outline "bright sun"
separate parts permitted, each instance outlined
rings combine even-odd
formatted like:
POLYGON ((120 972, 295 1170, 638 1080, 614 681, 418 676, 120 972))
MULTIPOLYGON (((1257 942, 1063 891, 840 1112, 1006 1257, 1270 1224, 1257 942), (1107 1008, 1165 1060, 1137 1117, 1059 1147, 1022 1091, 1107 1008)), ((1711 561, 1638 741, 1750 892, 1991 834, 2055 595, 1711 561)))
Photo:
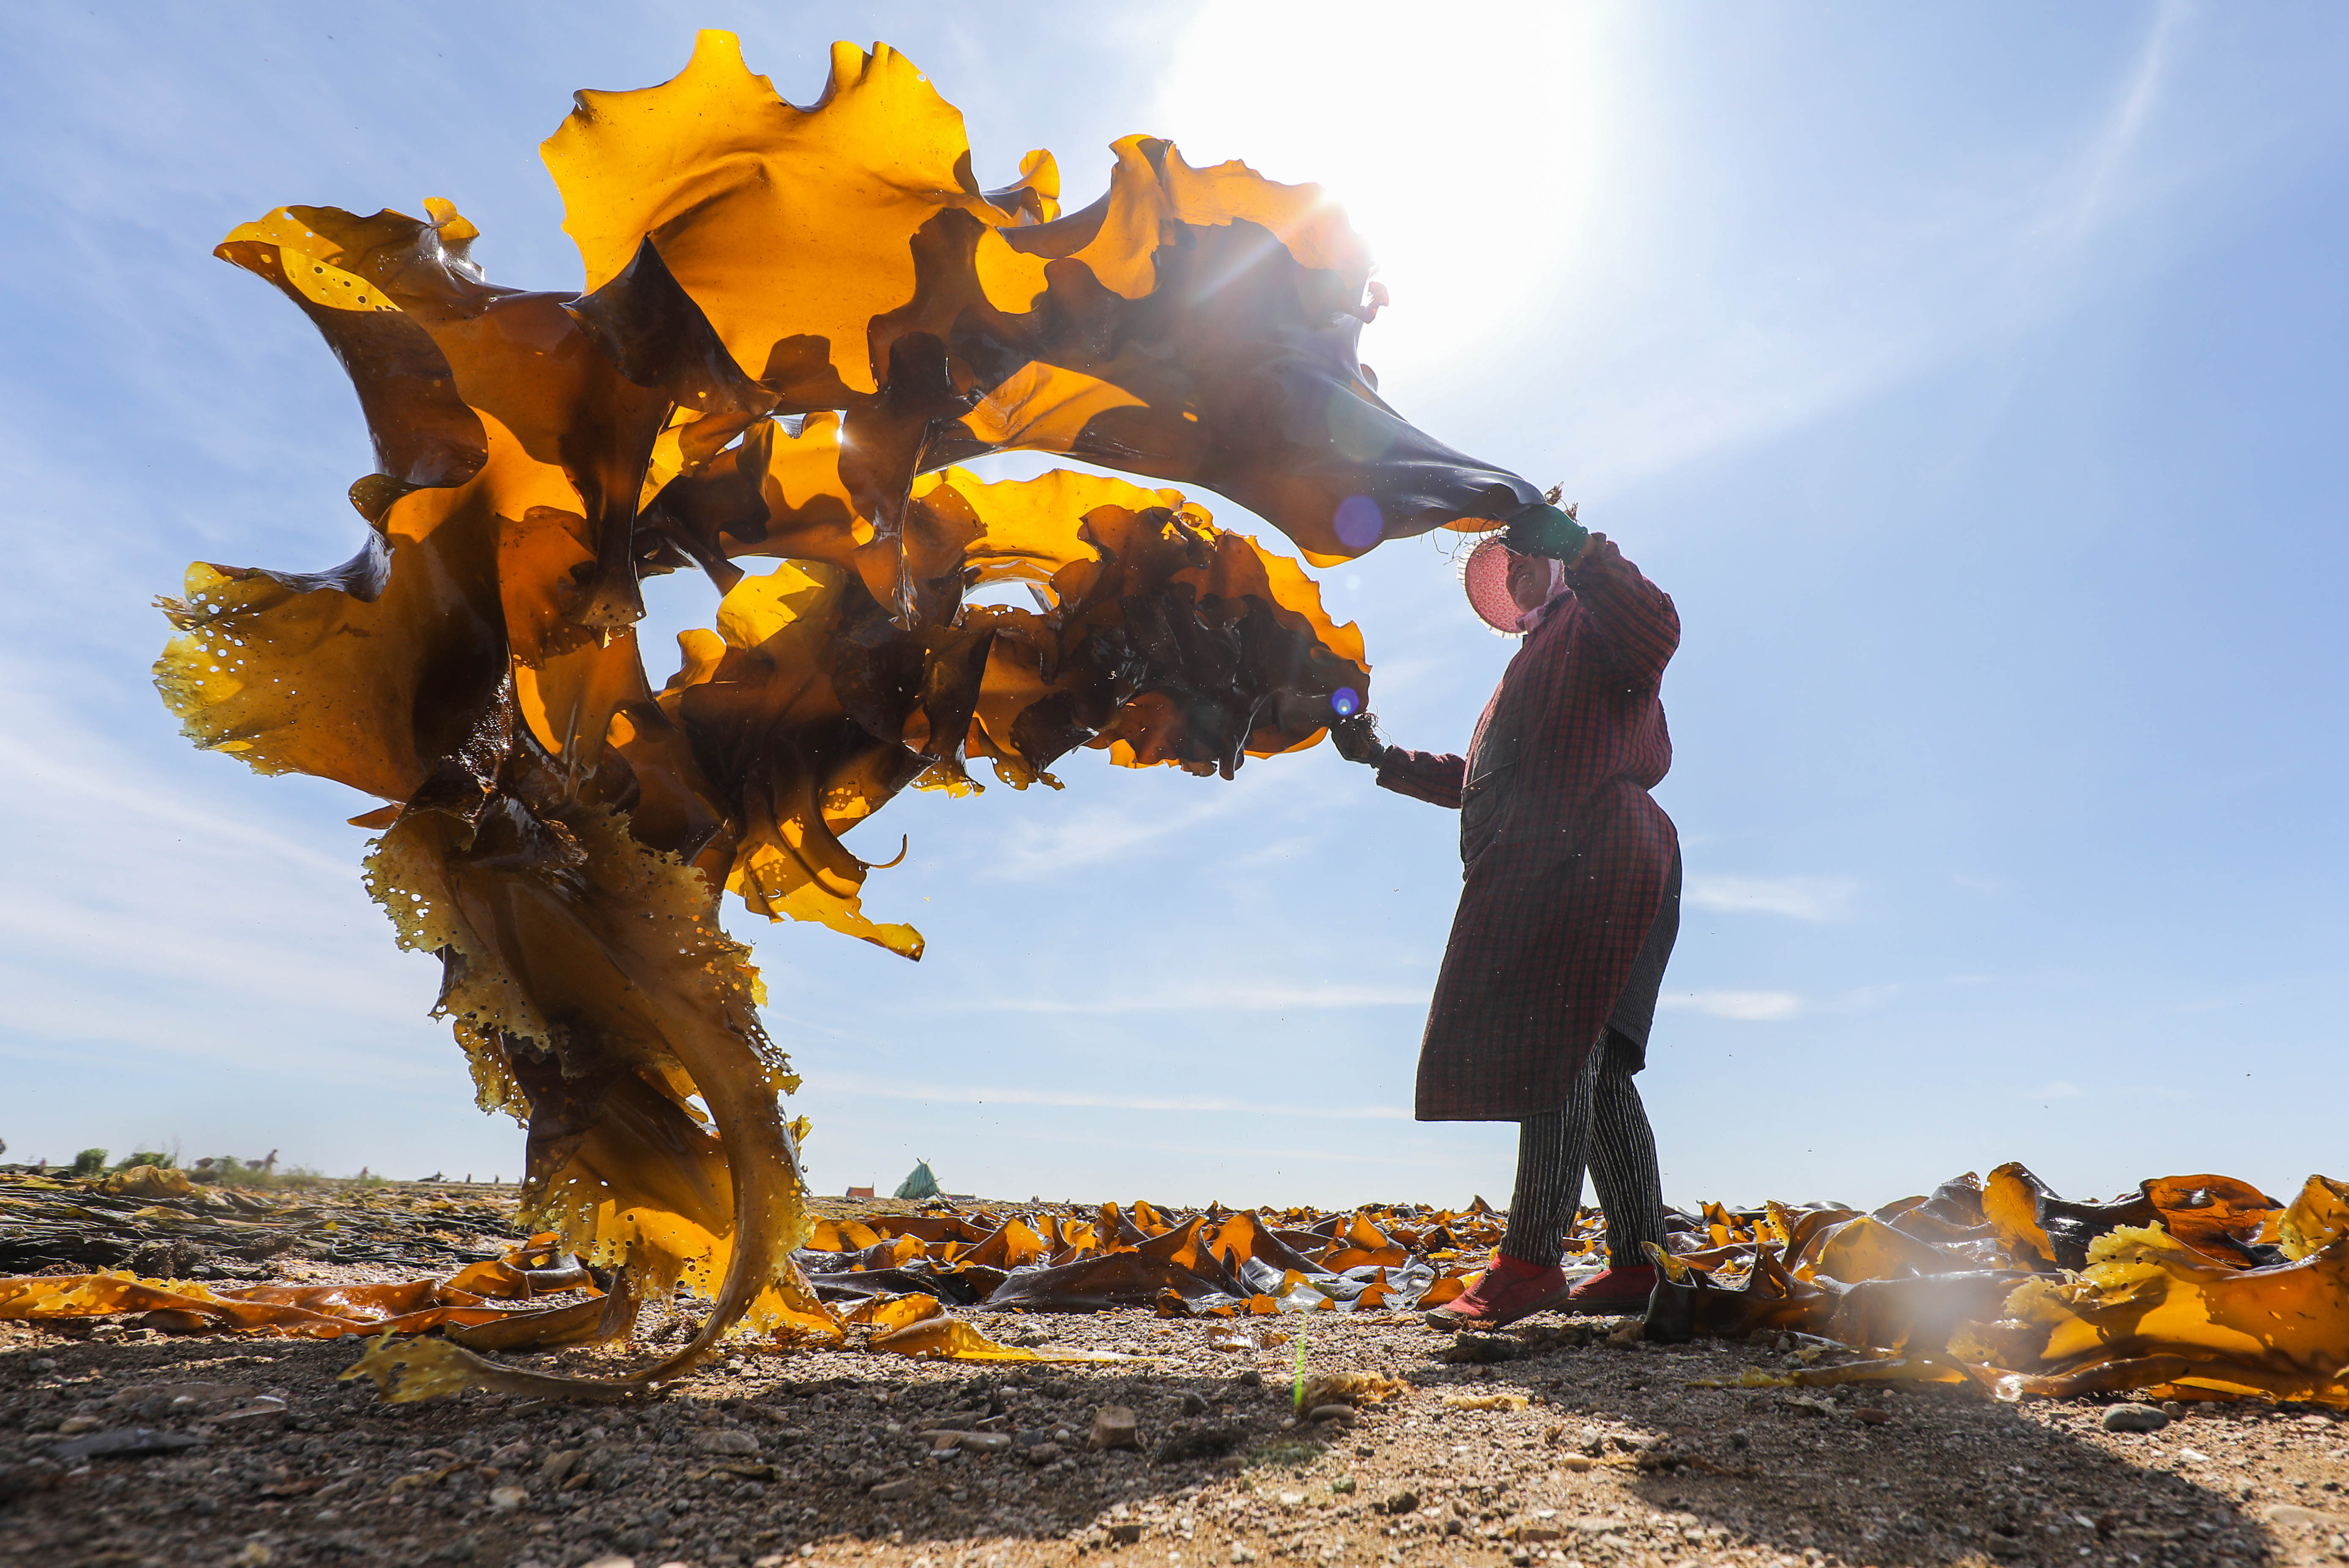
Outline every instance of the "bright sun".
POLYGON ((1593 58, 1601 34, 1586 7, 1556 0, 1465 0, 1440 5, 1378 3, 1336 6, 1289 0, 1207 0, 1161 79, 1152 130, 1174 140, 1194 165, 1238 157, 1271 179, 1322 183, 1370 242, 1396 307, 1365 337, 1364 354, 1384 372, 1459 370, 1497 348, 1496 329, 1543 306, 1585 256, 1579 223, 1588 204, 1594 164, 1593 58))

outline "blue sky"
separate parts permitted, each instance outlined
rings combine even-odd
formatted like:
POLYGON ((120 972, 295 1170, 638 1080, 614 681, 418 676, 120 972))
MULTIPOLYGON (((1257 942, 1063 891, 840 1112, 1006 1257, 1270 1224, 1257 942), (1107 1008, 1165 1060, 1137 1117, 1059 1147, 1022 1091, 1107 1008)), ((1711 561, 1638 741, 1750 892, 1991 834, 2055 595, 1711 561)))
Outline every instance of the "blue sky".
MULTIPOLYGON (((649 86, 683 66, 697 26, 729 26, 788 98, 813 99, 833 37, 897 45, 965 109, 982 180, 1049 146, 1079 204, 1104 183, 1111 140, 1137 130, 1337 191, 1377 250, 1395 303, 1363 337, 1388 396, 1424 429, 1566 493, 1678 600, 1687 631, 1664 690, 1680 753, 1659 795, 1683 832, 1691 898, 1644 1085, 1673 1198, 1884 1199, 2013 1158, 2076 1195, 2167 1172, 2230 1171, 2280 1190, 2342 1162, 2337 1130, 2344 979, 2344 379, 2349 378, 2349 15, 2323 5, 1898 7, 1492 5, 1310 6, 1257 1, 1190 6, 667 5, 20 6, 0 70, 1 441, 10 569, 0 580, 0 1130, 13 1158, 162 1146, 409 1174, 515 1172, 521 1133, 477 1113, 425 960, 401 955, 358 884, 357 796, 190 749, 147 684, 165 628, 149 604, 192 558, 309 570, 347 556, 361 527, 341 493, 369 464, 363 424, 332 360, 295 310, 208 253, 227 229, 288 201, 409 211, 446 195, 485 232, 475 252, 501 283, 572 287, 579 272, 536 150, 578 88, 649 86)), ((1454 823, 1318 750, 1216 782, 1071 759, 1066 791, 901 799, 874 822, 870 912, 926 931, 919 966, 819 929, 730 917, 768 973, 771 1026, 802 1067, 816 1184, 892 1183, 922 1157, 957 1191, 1237 1203, 1504 1197, 1514 1131, 1407 1119, 1417 1034, 1458 885, 1454 823)), ((1511 649, 1470 618, 1435 548, 1406 541, 1321 577, 1331 607, 1365 628, 1385 728, 1406 744, 1456 749, 1511 649)), ((709 614, 706 584, 655 584, 651 648, 709 614)))

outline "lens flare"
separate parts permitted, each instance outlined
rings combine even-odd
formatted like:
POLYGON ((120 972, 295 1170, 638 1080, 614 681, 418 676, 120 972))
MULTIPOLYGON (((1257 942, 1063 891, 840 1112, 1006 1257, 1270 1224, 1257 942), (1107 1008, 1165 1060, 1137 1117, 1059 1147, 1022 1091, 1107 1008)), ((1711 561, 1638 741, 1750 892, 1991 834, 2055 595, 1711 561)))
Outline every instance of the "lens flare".
POLYGON ((1350 550, 1366 551, 1381 541, 1384 532, 1383 514, 1377 502, 1369 496, 1353 494, 1340 503, 1333 514, 1333 530, 1341 543, 1350 550))
POLYGON ((1331 710, 1340 717, 1350 717, 1361 709, 1361 696, 1354 689, 1342 687, 1333 692, 1330 700, 1331 710))

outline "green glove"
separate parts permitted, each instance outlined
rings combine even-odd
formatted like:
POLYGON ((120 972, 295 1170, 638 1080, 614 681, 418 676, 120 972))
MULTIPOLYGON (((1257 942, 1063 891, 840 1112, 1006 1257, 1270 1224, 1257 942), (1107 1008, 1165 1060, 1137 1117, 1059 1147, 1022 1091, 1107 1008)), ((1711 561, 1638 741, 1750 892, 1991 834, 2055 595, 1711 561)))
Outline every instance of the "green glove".
POLYGON ((1589 538, 1589 532, 1581 526, 1572 514, 1545 503, 1537 503, 1518 511, 1508 519, 1503 539, 1506 547, 1515 553, 1565 561, 1571 559, 1589 538))

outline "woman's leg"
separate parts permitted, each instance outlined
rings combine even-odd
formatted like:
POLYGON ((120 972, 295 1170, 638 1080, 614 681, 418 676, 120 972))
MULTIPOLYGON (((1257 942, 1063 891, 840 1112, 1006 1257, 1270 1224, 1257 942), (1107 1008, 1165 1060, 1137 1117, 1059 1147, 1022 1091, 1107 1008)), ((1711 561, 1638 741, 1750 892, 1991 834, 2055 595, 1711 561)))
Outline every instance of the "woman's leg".
POLYGON ((1642 1243, 1665 1244, 1665 1232, 1659 1167, 1653 1135, 1632 1076, 1629 1053, 1618 1053, 1610 1038, 1593 1055, 1603 1062, 1593 1084, 1586 1144, 1592 1181, 1607 1220, 1610 1267, 1642 1267, 1650 1262, 1642 1243))
POLYGON ((1506 1231, 1500 1247, 1502 1254, 1545 1267, 1559 1263, 1568 1231, 1579 1206, 1586 1154, 1594 1118, 1595 1097, 1606 1053, 1604 1039, 1587 1054, 1584 1069, 1576 1075, 1565 1107, 1525 1119, 1520 1125, 1520 1150, 1506 1231))

